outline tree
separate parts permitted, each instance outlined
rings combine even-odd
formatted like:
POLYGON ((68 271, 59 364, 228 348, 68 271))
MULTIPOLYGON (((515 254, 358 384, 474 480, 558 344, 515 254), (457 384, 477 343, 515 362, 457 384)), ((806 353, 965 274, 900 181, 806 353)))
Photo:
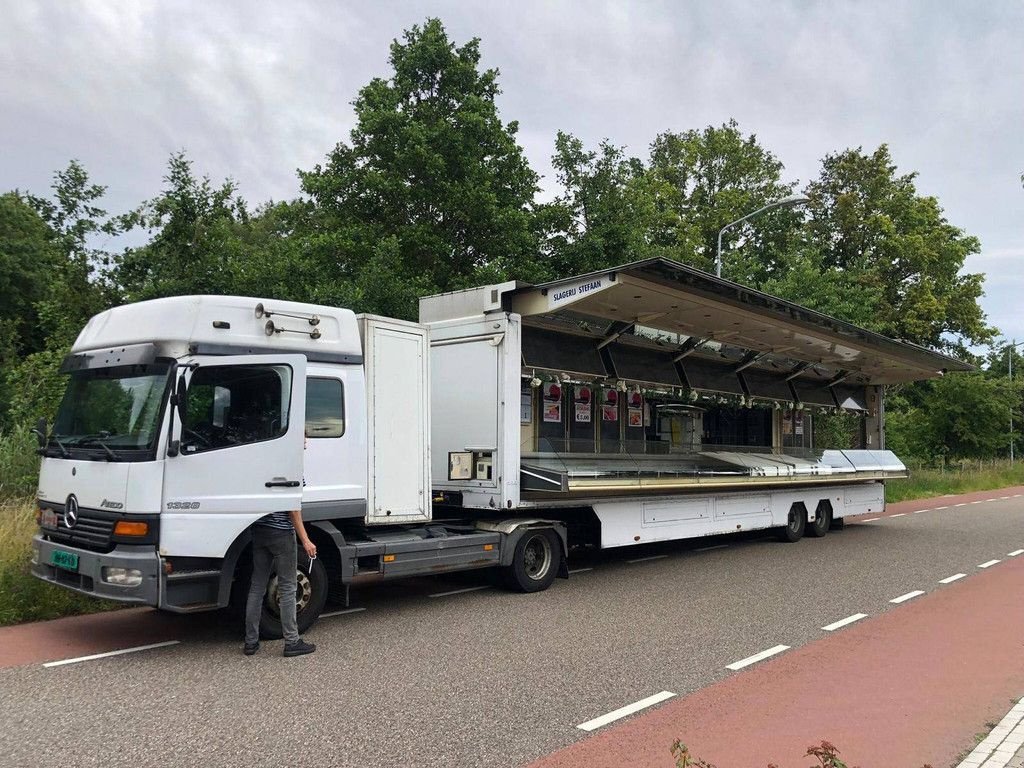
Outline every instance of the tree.
POLYGON ((115 276, 129 300, 136 301, 166 296, 231 292, 231 260, 246 257, 240 250, 240 230, 248 222, 246 203, 237 195, 234 183, 229 178, 215 188, 208 177, 197 178, 185 154, 181 152, 170 155, 163 193, 120 219, 125 230, 140 227, 146 229, 152 238, 145 246, 126 250, 118 259, 115 276))
POLYGON ((25 356, 38 352, 44 348, 46 337, 39 318, 38 305, 47 296, 54 270, 59 267, 58 250, 54 243, 55 233, 21 194, 14 192, 0 195, 0 427, 7 423, 7 413, 12 394, 9 388, 10 373, 25 356))
POLYGON ((651 234, 660 228, 666 207, 660 203, 659 196, 669 190, 649 175, 641 160, 626 155, 624 149, 603 140, 596 151, 588 151, 578 138, 559 131, 552 162, 563 191, 552 203, 537 207, 536 214, 542 223, 542 258, 538 261, 535 279, 551 279, 600 269, 653 255, 657 252, 651 241, 651 234))
MULTIPOLYGON (((9 424, 22 424, 40 415, 51 417, 55 411, 65 382, 57 371, 70 346, 89 318, 111 306, 118 298, 116 288, 109 278, 110 254, 95 245, 95 239, 103 235, 114 236, 120 231, 116 219, 110 218, 98 203, 105 193, 105 187, 91 183, 87 171, 73 159, 65 169, 55 174, 52 198, 28 196, 24 199, 34 208, 48 230, 47 239, 52 248, 52 261, 48 264, 43 289, 32 305, 38 321, 35 348, 4 372, 9 424)), ((38 231, 38 224, 31 227, 38 231)))
MULTIPOLYGON (((782 181, 783 165, 773 154, 762 146, 755 135, 743 135, 734 119, 724 124, 678 133, 667 131, 657 136, 651 146, 650 173, 673 189, 673 194, 663 196, 674 216, 663 219, 667 226, 653 234, 653 242, 671 249, 680 260, 708 271, 714 271, 718 232, 726 225, 772 202, 792 193, 794 184, 782 181)), ((785 271, 796 244, 794 239, 801 214, 790 209, 780 209, 764 213, 744 229, 730 230, 724 243, 723 275, 748 285, 757 285, 785 271)))
POLYGON ((84 167, 73 159, 65 169, 54 174, 53 199, 33 196, 26 198, 53 231, 53 241, 58 251, 58 257, 49 284, 48 294, 36 305, 47 339, 47 346, 53 348, 69 345, 90 317, 112 305, 118 295, 108 276, 112 260, 108 252, 95 246, 94 240, 101 235, 115 236, 121 231, 116 217, 108 217, 107 212, 97 204, 105 194, 107 187, 92 184, 84 167))
POLYGON ((358 123, 350 135, 350 144, 338 143, 324 165, 300 174, 303 190, 313 202, 312 232, 307 233, 314 247, 342 279, 357 281, 362 266, 387 239, 394 238, 398 253, 396 281, 424 280, 438 290, 451 290, 472 284, 478 269, 512 273, 520 261, 532 257, 536 244, 528 211, 538 184, 516 141, 517 122, 502 123, 494 100, 499 92, 497 69, 480 70, 479 39, 456 48, 438 19, 429 19, 423 26, 415 26, 391 44, 392 77, 375 79, 362 89, 354 103, 358 123))
POLYGON ((994 336, 978 303, 984 277, 979 274, 960 274, 967 256, 980 250, 979 241, 948 222, 935 198, 917 195, 914 173, 898 175, 886 145, 869 155, 858 148, 825 157, 820 177, 809 185, 808 193, 812 200, 807 227, 808 237, 822 255, 821 268, 849 275, 849 284, 859 286, 870 299, 869 327, 882 333, 931 347, 965 353, 968 345, 986 343, 994 336))
POLYGON ((52 272, 58 264, 57 249, 54 243, 55 233, 21 194, 13 192, 0 195, 0 319, 0 361, 40 350, 43 341, 36 304, 45 297, 48 284, 53 278, 52 272))
POLYGON ((1009 445, 1009 420, 1012 410, 1020 401, 1020 386, 1016 381, 1012 388, 1006 379, 990 377, 981 372, 951 374, 898 391, 887 404, 887 446, 899 455, 932 458, 941 455, 950 458, 979 458, 1000 455, 1009 445))

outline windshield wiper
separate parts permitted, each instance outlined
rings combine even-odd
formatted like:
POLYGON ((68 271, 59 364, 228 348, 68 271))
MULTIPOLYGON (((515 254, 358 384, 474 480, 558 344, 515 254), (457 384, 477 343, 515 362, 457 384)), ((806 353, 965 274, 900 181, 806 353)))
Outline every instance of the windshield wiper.
POLYGON ((44 451, 50 448, 50 443, 55 444, 59 451, 62 458, 70 458, 71 454, 66 447, 55 435, 51 435, 48 439, 47 445, 45 449, 41 449, 44 451))
POLYGON ((99 446, 103 449, 107 456, 108 460, 113 461, 118 461, 119 459, 118 455, 101 439, 95 436, 87 436, 78 440, 76 445, 83 446, 94 444, 99 446))

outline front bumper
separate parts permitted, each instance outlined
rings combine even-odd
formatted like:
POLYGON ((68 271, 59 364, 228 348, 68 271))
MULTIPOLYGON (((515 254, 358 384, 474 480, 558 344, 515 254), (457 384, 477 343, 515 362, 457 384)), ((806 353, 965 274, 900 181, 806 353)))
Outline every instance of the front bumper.
POLYGON ((38 550, 38 561, 32 564, 31 571, 34 576, 44 581, 93 597, 130 603, 159 606, 161 560, 154 546, 142 546, 118 545, 110 553, 98 553, 45 540, 39 533, 33 537, 33 548, 38 550), (130 568, 140 571, 142 578, 140 585, 130 586, 106 583, 101 579, 103 567, 130 568), (56 550, 73 553, 78 556, 78 569, 74 572, 51 565, 51 553, 56 550))

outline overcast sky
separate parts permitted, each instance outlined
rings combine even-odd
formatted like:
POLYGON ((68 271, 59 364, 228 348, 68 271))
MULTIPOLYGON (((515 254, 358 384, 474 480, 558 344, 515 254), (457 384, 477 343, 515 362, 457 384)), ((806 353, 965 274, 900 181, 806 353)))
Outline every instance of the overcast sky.
POLYGON ((814 178, 824 155, 847 147, 889 145, 900 170, 919 172, 918 191, 938 197, 949 221, 981 239, 982 252, 966 265, 987 275, 983 309, 1006 336, 1024 340, 1024 188, 1024 4, 1019 0, 887 2, 509 2, 207 2, 126 0, 122 2, 0 0, 0 188, 45 192, 54 171, 77 157, 97 182, 108 186, 107 208, 120 212, 157 193, 168 154, 184 148, 199 171, 217 180, 231 176, 251 203, 296 196, 296 168, 312 168, 353 127, 352 99, 373 76, 388 76, 388 45, 404 28, 438 15, 457 44, 480 36, 485 66, 500 68, 502 117, 520 122, 520 141, 548 191, 553 185, 550 161, 556 130, 566 130, 593 144, 606 137, 642 158, 656 133, 699 128, 734 118, 783 161, 789 181, 814 178))

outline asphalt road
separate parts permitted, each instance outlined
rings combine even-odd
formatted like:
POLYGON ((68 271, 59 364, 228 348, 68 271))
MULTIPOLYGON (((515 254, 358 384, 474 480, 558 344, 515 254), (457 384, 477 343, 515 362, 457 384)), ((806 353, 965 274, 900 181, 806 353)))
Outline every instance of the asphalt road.
POLYGON ((787 544, 755 537, 718 539, 598 553, 570 562, 573 569, 589 568, 537 595, 519 595, 488 588, 433 598, 429 595, 487 584, 483 573, 398 583, 354 593, 354 605, 366 610, 322 619, 306 636, 320 647, 313 656, 283 660, 279 643, 266 643, 258 656, 245 658, 232 629, 188 616, 166 625, 180 645, 49 668, 37 664, 0 670, 0 765, 233 765, 276 764, 328 766, 406 765, 516 766, 588 736, 577 725, 661 691, 685 695, 732 674, 727 665, 779 644, 797 647, 828 635, 820 628, 857 612, 872 615, 904 608, 888 601, 912 591, 945 589, 938 580, 962 572, 970 578, 981 564, 1024 546, 1024 496, 851 524, 822 538, 787 544))

